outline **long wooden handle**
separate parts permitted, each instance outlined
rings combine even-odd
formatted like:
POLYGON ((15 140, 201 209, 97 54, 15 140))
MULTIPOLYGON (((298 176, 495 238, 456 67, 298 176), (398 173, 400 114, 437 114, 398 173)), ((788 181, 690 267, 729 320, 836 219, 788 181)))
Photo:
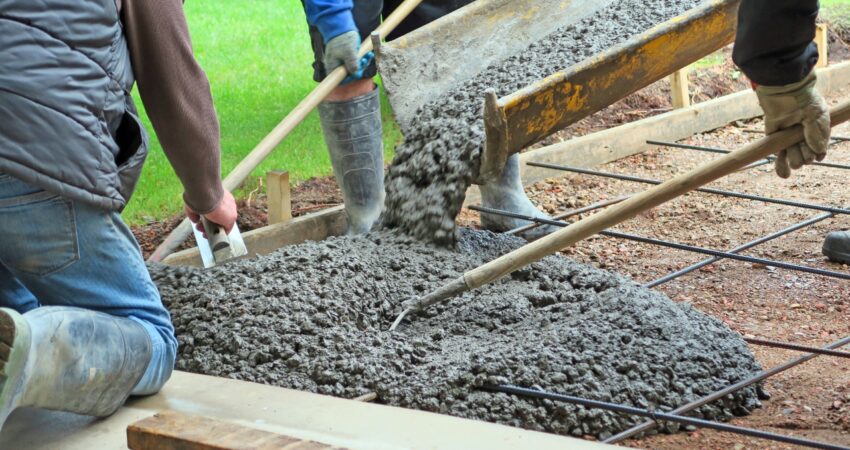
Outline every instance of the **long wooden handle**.
MULTIPOLYGON (((225 189, 232 191, 239 187, 289 133, 309 115, 347 76, 347 71, 343 65, 334 70, 281 121, 228 175, 222 182, 225 189)), ((152 261, 159 262, 176 249, 192 233, 191 222, 185 218, 166 238, 148 259, 152 261)), ((387 17, 375 31, 380 37, 385 37, 392 32, 423 0, 406 0, 387 17)), ((367 39, 361 43, 359 54, 361 58, 374 49, 371 40, 367 39)))
MULTIPOLYGON (((467 272, 463 276, 407 305, 407 311, 420 310, 466 291, 480 287, 527 265, 653 208, 751 164, 803 140, 803 129, 799 125, 765 137, 744 147, 636 195, 604 211, 586 218, 467 272)), ((831 123, 833 127, 850 119, 850 100, 831 109, 831 123)))

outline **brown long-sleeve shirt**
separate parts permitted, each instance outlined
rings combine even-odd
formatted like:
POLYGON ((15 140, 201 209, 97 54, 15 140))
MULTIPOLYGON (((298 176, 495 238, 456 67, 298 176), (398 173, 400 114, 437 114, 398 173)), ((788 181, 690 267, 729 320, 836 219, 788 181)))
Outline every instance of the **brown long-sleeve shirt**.
POLYGON ((207 77, 195 58, 181 0, 117 0, 130 53, 133 70, 142 101, 166 155, 184 187, 184 202, 199 214, 209 213, 217 206, 223 195, 220 171, 220 130, 207 77))

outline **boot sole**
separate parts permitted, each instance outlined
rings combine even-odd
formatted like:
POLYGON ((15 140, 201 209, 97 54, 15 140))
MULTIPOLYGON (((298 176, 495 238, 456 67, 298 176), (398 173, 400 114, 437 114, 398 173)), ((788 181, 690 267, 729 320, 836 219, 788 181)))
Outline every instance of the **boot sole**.
POLYGON ((1 429, 6 419, 14 409, 19 385, 23 374, 30 348, 31 335, 29 326, 21 314, 5 308, 0 308, 0 427, 1 429))

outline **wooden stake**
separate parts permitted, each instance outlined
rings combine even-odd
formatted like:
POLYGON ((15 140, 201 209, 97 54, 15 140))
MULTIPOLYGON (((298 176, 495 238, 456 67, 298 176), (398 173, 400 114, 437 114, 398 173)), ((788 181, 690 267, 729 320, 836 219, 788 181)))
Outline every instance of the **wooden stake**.
POLYGON ((291 202, 289 175, 287 171, 269 171, 267 174, 267 189, 268 221, 268 225, 286 222, 292 219, 291 202))
POLYGON ((828 29, 826 24, 821 23, 817 25, 816 30, 815 42, 817 46, 819 54, 819 59, 816 65, 816 68, 823 68, 828 66, 828 29))
POLYGON ((672 105, 674 109, 678 109, 687 107, 691 104, 690 99, 688 77, 688 66, 675 72, 669 76, 671 87, 672 105))

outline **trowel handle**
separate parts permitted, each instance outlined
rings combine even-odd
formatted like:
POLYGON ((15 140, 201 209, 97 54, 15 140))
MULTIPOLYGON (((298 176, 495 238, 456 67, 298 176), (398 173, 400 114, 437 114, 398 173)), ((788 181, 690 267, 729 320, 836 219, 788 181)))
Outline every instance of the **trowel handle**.
POLYGON ((229 246, 230 244, 226 231, 223 227, 210 221, 203 216, 200 217, 211 248, 214 252, 229 246))

